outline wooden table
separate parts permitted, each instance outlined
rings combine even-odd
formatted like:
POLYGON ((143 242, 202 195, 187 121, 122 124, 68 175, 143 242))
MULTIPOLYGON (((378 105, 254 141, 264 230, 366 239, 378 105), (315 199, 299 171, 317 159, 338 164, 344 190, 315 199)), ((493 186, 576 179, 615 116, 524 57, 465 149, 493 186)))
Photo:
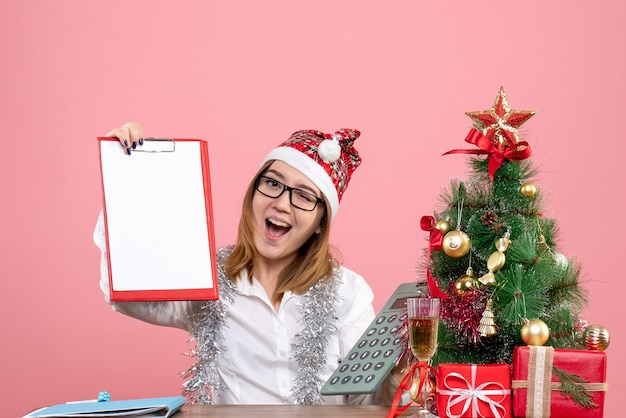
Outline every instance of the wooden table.
MULTIPOLYGON (((334 418, 338 417, 369 418, 385 418, 390 411, 390 407, 380 406, 340 406, 336 405, 308 406, 266 405, 186 405, 172 418, 196 418, 203 417, 226 418, 266 418, 289 417, 299 417, 304 418, 315 417, 334 418)), ((407 417, 416 412, 416 408, 412 407, 400 417, 407 417)))

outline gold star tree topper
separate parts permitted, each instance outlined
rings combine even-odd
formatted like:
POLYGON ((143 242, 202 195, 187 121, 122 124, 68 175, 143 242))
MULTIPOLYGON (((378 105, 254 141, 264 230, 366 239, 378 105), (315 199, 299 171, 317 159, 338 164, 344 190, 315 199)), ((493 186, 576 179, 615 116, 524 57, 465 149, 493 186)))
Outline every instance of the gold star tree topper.
POLYGON ((524 111, 511 109, 504 91, 503 87, 501 87, 491 109, 481 111, 465 112, 474 122, 475 127, 485 136, 490 139, 493 144, 501 149, 511 146, 519 142, 518 128, 536 113, 535 111, 524 111))

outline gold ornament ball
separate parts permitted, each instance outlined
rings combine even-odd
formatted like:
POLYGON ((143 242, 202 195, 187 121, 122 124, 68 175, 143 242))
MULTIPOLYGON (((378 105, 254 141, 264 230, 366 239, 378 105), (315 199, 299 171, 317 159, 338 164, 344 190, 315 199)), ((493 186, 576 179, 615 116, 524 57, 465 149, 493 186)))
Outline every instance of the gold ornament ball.
POLYGON ((438 231, 440 231, 442 235, 445 235, 450 231, 451 227, 449 221, 445 220, 440 220, 436 222, 435 227, 438 231))
POLYGON ((413 382, 409 390, 409 395, 416 404, 421 405, 423 401, 422 394, 425 389, 427 399, 435 395, 436 392, 435 385, 432 380, 428 376, 424 385, 426 388, 422 387, 422 392, 418 392, 420 382, 420 378, 419 373, 416 373, 416 377, 413 382))
POLYGON ((457 229, 449 232, 445 235, 442 244, 442 248, 445 253, 449 256, 453 258, 458 258, 462 257, 468 253, 470 249, 471 243, 469 236, 464 232, 457 229))
POLYGON ((532 198, 536 195, 537 191, 537 189, 535 185, 531 182, 526 182, 521 185, 520 190, 521 194, 526 197, 532 198))
POLYGON ((524 343, 528 345, 537 346, 542 346, 548 341, 550 332, 548 326, 542 320, 538 319, 534 319, 530 321, 521 327, 521 338, 524 343))
POLYGON ((600 325, 590 325, 585 328, 583 335, 583 341, 588 350, 599 351, 603 351, 609 346, 610 340, 610 336, 608 330, 604 327, 600 325))
POLYGON ((478 282, 474 276, 468 275, 464 275, 455 281, 455 290, 458 295, 463 295, 467 292, 479 288, 478 282))

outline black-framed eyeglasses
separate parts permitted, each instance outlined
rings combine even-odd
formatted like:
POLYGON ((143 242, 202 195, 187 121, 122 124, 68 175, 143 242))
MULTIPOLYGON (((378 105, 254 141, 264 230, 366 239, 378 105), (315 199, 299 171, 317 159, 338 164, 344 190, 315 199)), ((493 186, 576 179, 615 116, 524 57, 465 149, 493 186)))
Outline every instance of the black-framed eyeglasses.
POLYGON ((323 203, 324 200, 313 194, 304 190, 288 186, 270 177, 262 175, 256 179, 256 190, 266 196, 274 199, 280 197, 285 191, 289 192, 290 203, 297 208, 306 211, 313 211, 319 203, 323 203))

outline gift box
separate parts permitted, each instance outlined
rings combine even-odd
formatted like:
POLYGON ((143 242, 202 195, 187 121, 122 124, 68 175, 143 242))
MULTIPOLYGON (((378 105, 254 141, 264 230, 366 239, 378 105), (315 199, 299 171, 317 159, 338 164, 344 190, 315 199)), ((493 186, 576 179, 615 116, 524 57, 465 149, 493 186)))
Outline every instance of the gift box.
POLYGON ((606 387, 606 354, 602 351, 558 349, 544 346, 518 346, 513 351, 513 412, 515 417, 567 418, 576 417, 597 418, 603 416, 606 387))
POLYGON ((486 365, 466 364, 438 364, 436 405, 439 417, 462 418, 466 417, 503 418, 512 418, 511 399, 511 369, 509 364, 490 364, 486 365))

